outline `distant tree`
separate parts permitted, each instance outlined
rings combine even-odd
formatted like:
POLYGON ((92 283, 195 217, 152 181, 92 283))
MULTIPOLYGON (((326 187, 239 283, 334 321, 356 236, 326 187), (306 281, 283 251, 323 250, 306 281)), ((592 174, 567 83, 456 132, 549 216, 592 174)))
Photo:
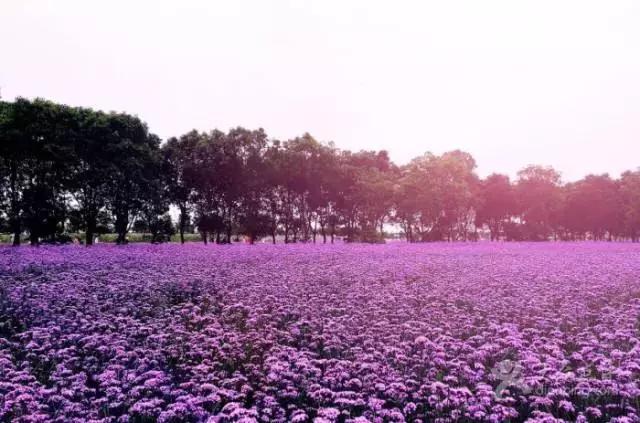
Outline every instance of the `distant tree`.
POLYGON ((195 216, 195 223, 202 237, 204 244, 208 243, 210 233, 215 235, 215 240, 220 241, 219 233, 223 230, 223 220, 221 216, 221 202, 222 192, 218 176, 221 159, 221 146, 225 134, 217 129, 207 134, 192 131, 180 138, 180 144, 193 146, 191 165, 185 168, 185 184, 189 192, 190 201, 194 208, 195 216))
POLYGON ((184 244, 184 236, 185 230, 189 223, 195 186, 194 177, 196 172, 194 168, 194 156, 200 137, 196 130, 179 138, 171 138, 162 146, 163 164, 163 174, 167 176, 168 199, 179 209, 179 215, 177 225, 181 243, 184 244))
POLYGON ((634 171, 627 171, 622 174, 620 180, 620 190, 624 232, 626 236, 634 242, 640 241, 640 170, 634 171))
POLYGON ((474 236, 475 230, 475 206, 477 202, 479 179, 475 173, 476 163, 470 154, 459 150, 443 153, 440 160, 442 169, 438 174, 437 182, 440 192, 440 196, 444 203, 442 224, 447 241, 462 240, 468 240, 474 236))
POLYGON ((491 241, 498 240, 504 232, 505 226, 516 210, 516 201, 513 187, 507 175, 497 174, 493 173, 480 182, 479 191, 479 196, 476 207, 476 225, 480 226, 485 224, 489 228, 491 241))
POLYGON ((242 128, 237 128, 223 135, 217 139, 216 152, 218 154, 216 166, 216 190, 218 195, 217 199, 219 215, 222 219, 224 236, 223 242, 228 243, 232 242, 233 229, 238 220, 240 208, 244 187, 243 150, 248 139, 247 131, 242 128))
POLYGON ((110 118, 108 114, 87 109, 76 109, 74 131, 73 135, 74 149, 73 160, 69 160, 69 170, 71 177, 70 191, 82 219, 80 226, 85 232, 85 245, 92 245, 98 228, 98 220, 100 215, 105 209, 108 199, 109 185, 114 165, 107 160, 114 142, 118 142, 112 131, 109 120, 110 118))
POLYGON ((240 171, 235 183, 230 186, 232 193, 230 197, 236 197, 237 192, 238 210, 235 216, 237 225, 248 238, 251 244, 261 237, 267 235, 269 231, 269 218, 266 206, 265 192, 268 188, 268 165, 265 160, 268 143, 267 134, 261 129, 254 131, 250 131, 243 128, 237 128, 229 132, 228 138, 235 148, 226 148, 227 153, 233 152, 234 157, 230 160, 236 163, 240 171))
POLYGON ((39 99, 32 101, 19 98, 12 104, 4 107, 2 130, 2 148, 3 168, 7 169, 8 214, 14 237, 14 246, 19 244, 23 226, 28 231, 31 244, 38 245, 43 238, 54 239, 56 235, 64 230, 63 226, 67 209, 67 200, 66 195, 69 183, 68 162, 72 160, 73 150, 69 142, 70 136, 69 131, 73 123, 70 108, 39 99))
POLYGON ((320 232, 323 239, 323 243, 327 243, 327 235, 333 245, 340 221, 339 206, 344 187, 342 184, 341 156, 339 151, 332 143, 325 147, 321 165, 321 184, 318 203, 319 214, 318 223, 320 227, 320 232))
POLYGON ((117 244, 123 244, 127 242, 126 235, 135 219, 142 209, 147 194, 152 190, 159 175, 159 168, 160 158, 159 147, 160 141, 158 137, 148 132, 147 126, 136 117, 124 114, 110 114, 109 119, 109 125, 111 136, 106 153, 111 159, 109 163, 108 194, 108 206, 115 219, 115 230, 117 234, 117 244))
POLYGON ((320 191, 319 186, 319 177, 318 168, 320 161, 322 146, 309 133, 302 136, 292 139, 267 149, 269 166, 272 173, 272 182, 276 184, 269 198, 270 217, 277 210, 279 224, 284 235, 284 243, 297 242, 300 238, 305 241, 309 240, 311 232, 311 223, 313 219, 320 191))
POLYGON ((150 234, 150 239, 151 243, 161 243, 170 241, 171 236, 176 232, 171 217, 168 213, 158 215, 154 214, 150 216, 143 213, 142 216, 135 221, 132 227, 133 231, 140 233, 146 233, 150 234))
POLYGON ((551 236, 555 234, 559 224, 562 207, 562 192, 560 186, 560 174, 551 167, 529 166, 518 172, 518 180, 516 186, 516 195, 518 203, 519 214, 523 227, 524 238, 531 240, 546 240, 551 236))
POLYGON ((12 232, 15 246, 26 233, 32 245, 63 240, 68 230, 85 232, 86 244, 91 246, 96 234, 115 230, 118 243, 125 243, 130 226, 151 233, 153 243, 166 239, 175 230, 168 211, 171 204, 179 210, 177 229, 183 243, 185 230, 195 224, 204 241, 231 242, 243 235, 252 243, 267 235, 274 244, 280 233, 286 242, 332 241, 339 234, 347 241, 383 242, 388 224, 399 224, 409 242, 477 239, 477 226, 488 226, 492 240, 602 239, 640 239, 640 171, 627 171, 617 181, 606 175, 590 175, 578 181, 562 185, 559 173, 550 167, 530 166, 520 171, 513 185, 505 175, 494 174, 481 181, 476 175, 473 156, 458 150, 438 155, 428 153, 399 168, 391 161, 386 151, 348 151, 320 142, 307 133, 284 142, 269 139, 263 129, 251 130, 240 127, 228 131, 190 132, 162 143, 138 117, 120 113, 106 113, 84 108, 74 108, 39 99, 18 99, 13 102, 0 102, 0 228, 12 232))
POLYGON ((21 224, 22 202, 22 189, 26 184, 26 172, 28 168, 27 162, 30 156, 24 139, 21 135, 15 120, 15 108, 13 103, 0 101, 0 189, 1 195, 0 199, 3 212, 6 216, 7 224, 13 235, 13 245, 19 245, 22 232, 21 224))
POLYGON ((582 179, 564 186, 565 197, 563 217, 563 226, 566 232, 565 237, 574 240, 589 237, 595 240, 603 240, 606 236, 610 240, 622 230, 620 224, 622 220, 621 211, 622 207, 618 183, 606 174, 602 175, 589 175, 582 179))
POLYGON ((418 241, 465 240, 470 238, 474 228, 474 209, 478 193, 478 179, 474 172, 475 162, 469 154, 458 151, 452 151, 439 156, 428 153, 413 160, 403 168, 396 192, 396 214, 404 229, 408 242, 418 241))
POLYGON ((394 197, 394 185, 398 174, 386 151, 361 151, 356 153, 342 152, 339 175, 341 175, 342 184, 336 204, 346 228, 347 241, 379 242, 384 240, 384 224, 391 216, 394 197))
POLYGON ((143 222, 145 228, 151 235, 151 242, 156 243, 168 241, 170 236, 174 233, 173 223, 168 213, 170 201, 168 193, 167 175, 160 173, 160 166, 157 166, 157 178, 149 180, 148 190, 144 193, 140 207, 139 213, 136 220, 143 222))
MULTIPOLYGON (((85 217, 81 211, 77 208, 71 209, 67 215, 68 222, 67 223, 69 232, 74 233, 85 231, 86 226, 85 217)), ((94 238, 99 235, 114 232, 113 222, 109 213, 104 209, 99 212, 97 216, 94 234, 94 238)))
POLYGON ((284 143, 281 165, 282 177, 281 181, 283 185, 280 193, 283 206, 282 220, 284 227, 285 243, 291 241, 296 242, 300 240, 308 241, 310 232, 309 222, 312 211, 309 202, 310 196, 314 195, 314 186, 316 181, 312 182, 313 177, 318 175, 314 171, 320 155, 321 145, 308 133, 284 143))
POLYGON ((264 176, 266 181, 266 185, 263 194, 266 217, 267 234, 271 236, 272 244, 276 244, 276 238, 281 222, 284 209, 281 194, 284 184, 283 182, 284 178, 283 159, 284 154, 281 142, 275 139, 267 148, 264 154, 264 176))

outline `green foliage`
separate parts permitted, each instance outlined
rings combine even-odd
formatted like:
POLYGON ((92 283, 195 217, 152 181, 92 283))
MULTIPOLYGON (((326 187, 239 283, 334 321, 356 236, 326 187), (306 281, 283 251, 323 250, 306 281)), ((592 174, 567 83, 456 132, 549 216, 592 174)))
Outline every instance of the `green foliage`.
POLYGON ((479 181, 474 172, 475 162, 469 154, 454 150, 437 157, 430 153, 415 159, 402 169, 399 189, 396 193, 396 200, 398 215, 410 240, 415 241, 466 240, 473 227, 475 206, 477 202, 479 181))
POLYGON ((28 233, 31 245, 46 240, 54 243, 65 231, 65 226, 73 221, 73 227, 86 231, 86 241, 91 244, 94 234, 101 231, 100 225, 108 208, 115 219, 115 226, 123 240, 132 215, 139 213, 148 195, 155 196, 159 190, 151 185, 158 179, 161 158, 159 154, 159 139, 148 133, 146 126, 138 118, 123 114, 97 112, 90 109, 74 108, 39 99, 29 100, 19 98, 13 103, 0 103, 0 165, 2 188, 2 206, 11 230, 17 234, 28 233))
POLYGON ((348 242, 384 242, 388 229, 400 227, 409 242, 475 240, 486 227, 492 240, 607 239, 640 240, 640 171, 626 172, 617 181, 606 175, 590 175, 580 181, 562 185, 558 171, 535 165, 522 170, 513 184, 507 176, 494 174, 482 180, 475 174, 475 160, 467 153, 455 150, 439 155, 427 153, 402 166, 396 166, 385 151, 346 151, 318 141, 308 133, 285 141, 269 139, 263 129, 251 130, 239 127, 227 131, 189 132, 163 144, 137 116, 67 106, 40 99, 30 100, 19 98, 13 102, 0 102, 0 233, 0 242, 77 242, 81 236, 88 245, 98 236, 101 242, 151 242, 209 240, 228 243, 243 237, 251 243, 268 236, 274 243, 281 236, 285 242, 333 242, 337 235, 348 242))

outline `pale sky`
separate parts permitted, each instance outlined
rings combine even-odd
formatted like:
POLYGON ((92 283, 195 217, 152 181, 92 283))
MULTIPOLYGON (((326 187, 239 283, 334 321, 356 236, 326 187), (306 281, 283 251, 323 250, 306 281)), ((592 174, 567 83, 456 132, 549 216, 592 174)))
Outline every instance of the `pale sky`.
POLYGON ((0 0, 0 85, 3 99, 42 97, 62 103, 137 114, 163 139, 195 129, 264 128, 270 136, 285 139, 308 132, 321 141, 334 141, 338 147, 352 149, 386 149, 398 164, 427 151, 467 150, 476 158, 480 176, 495 171, 513 174, 528 163, 551 165, 562 172, 564 180, 574 180, 588 173, 618 172, 640 166, 640 1, 517 1, 372 1, 327 0, 311 1, 187 1, 0 0))

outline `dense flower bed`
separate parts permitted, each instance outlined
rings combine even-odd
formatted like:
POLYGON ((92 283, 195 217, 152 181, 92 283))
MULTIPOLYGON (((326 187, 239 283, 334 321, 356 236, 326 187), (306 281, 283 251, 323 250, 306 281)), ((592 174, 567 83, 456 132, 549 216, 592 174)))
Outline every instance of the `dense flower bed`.
POLYGON ((629 244, 481 244, 344 246, 306 245, 207 246, 197 245, 0 248, 0 421, 206 422, 303 421, 329 422, 472 421, 555 421, 638 421, 640 361, 640 246, 629 244))

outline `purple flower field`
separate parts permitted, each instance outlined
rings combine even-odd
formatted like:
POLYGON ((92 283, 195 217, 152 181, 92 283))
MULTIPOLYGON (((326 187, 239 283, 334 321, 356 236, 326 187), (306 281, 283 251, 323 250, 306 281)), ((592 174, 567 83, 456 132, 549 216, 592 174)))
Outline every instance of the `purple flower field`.
POLYGON ((632 244, 474 244, 410 245, 258 245, 254 246, 150 245, 0 249, 0 421, 203 422, 281 422, 574 421, 640 421, 640 246, 632 244))

